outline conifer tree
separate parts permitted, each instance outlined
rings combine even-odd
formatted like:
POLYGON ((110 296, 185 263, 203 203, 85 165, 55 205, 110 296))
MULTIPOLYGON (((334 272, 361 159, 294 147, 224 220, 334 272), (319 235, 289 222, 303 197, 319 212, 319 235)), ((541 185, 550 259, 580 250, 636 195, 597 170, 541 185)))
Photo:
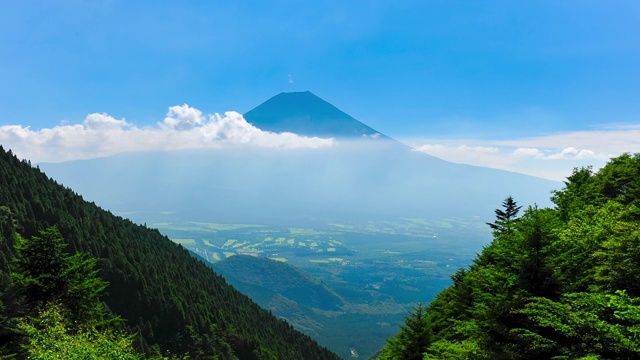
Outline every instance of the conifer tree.
POLYGON ((63 251, 67 245, 56 226, 40 231, 40 236, 34 236, 29 239, 25 239, 17 235, 16 247, 15 270, 12 274, 14 290, 18 296, 23 296, 26 314, 33 315, 40 312, 48 305, 54 303, 59 303, 63 305, 73 323, 85 323, 89 321, 103 322, 103 306, 98 297, 102 291, 106 288, 107 284, 98 277, 95 268, 96 260, 87 258, 81 252, 71 256, 63 251))
POLYGON ((406 318, 404 324, 400 324, 400 331, 394 338, 390 339, 383 350, 379 359, 392 360, 413 360, 422 359, 423 355, 430 343, 430 330, 427 323, 427 309, 422 303, 418 303, 406 318))
POLYGON ((492 223, 487 223, 494 231, 503 232, 507 232, 509 233, 513 231, 513 227, 518 220, 516 217, 518 213, 522 206, 517 206, 517 204, 511 196, 509 196, 502 203, 504 210, 500 209, 495 210, 496 217, 496 221, 492 223))

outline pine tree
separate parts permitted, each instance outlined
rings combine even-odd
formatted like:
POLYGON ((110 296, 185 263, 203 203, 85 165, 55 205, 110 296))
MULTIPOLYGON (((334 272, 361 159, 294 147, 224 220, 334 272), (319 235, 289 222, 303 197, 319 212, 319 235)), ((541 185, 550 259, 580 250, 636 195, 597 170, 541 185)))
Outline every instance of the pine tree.
POLYGON ((515 224, 519 220, 516 216, 521 208, 521 206, 517 206, 517 204, 511 196, 510 196, 504 200, 502 205, 503 205, 504 210, 500 209, 495 210, 496 217, 496 221, 493 223, 487 223, 494 231, 511 233, 515 224))
POLYGON ((40 231, 40 236, 34 236, 29 239, 25 239, 17 235, 16 247, 15 270, 12 274, 13 290, 17 295, 24 298, 24 310, 27 315, 34 315, 40 312, 47 306, 53 303, 58 303, 62 304, 73 323, 84 323, 91 321, 101 323, 103 320, 104 308, 98 297, 108 284, 99 278, 95 269, 96 259, 87 258, 81 253, 70 255, 64 252, 66 244, 56 226, 40 231))
POLYGON ((551 240, 550 232, 547 228, 552 222, 553 213, 551 212, 530 207, 527 211, 524 219, 519 226, 524 238, 523 247, 522 251, 524 256, 520 265, 519 278, 519 286, 533 296, 547 297, 553 299, 557 298, 560 286, 551 267, 547 265, 547 248, 551 240))
POLYGON ((405 317, 405 323, 400 325, 401 331, 393 338, 388 340, 387 344, 383 350, 379 359, 398 360, 413 360, 422 359, 423 355, 430 343, 430 330, 427 323, 427 308, 421 303, 419 303, 411 309, 414 309, 409 315, 405 317))

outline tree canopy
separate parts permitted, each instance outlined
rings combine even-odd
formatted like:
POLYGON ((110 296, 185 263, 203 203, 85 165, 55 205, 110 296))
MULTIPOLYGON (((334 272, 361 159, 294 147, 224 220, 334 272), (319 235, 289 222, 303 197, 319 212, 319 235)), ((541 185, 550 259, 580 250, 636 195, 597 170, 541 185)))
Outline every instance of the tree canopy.
MULTIPOLYGON (((422 322, 425 333, 429 334, 427 345, 422 345, 422 358, 427 359, 623 359, 640 358, 640 154, 625 154, 612 160, 595 174, 591 168, 578 168, 568 177, 563 189, 555 192, 552 197, 555 207, 550 209, 529 208, 517 219, 520 208, 510 196, 496 212, 496 221, 487 224, 494 230, 494 239, 476 258, 468 269, 462 269, 452 276, 453 285, 444 290, 426 307, 422 322)), ((418 343, 405 335, 407 326, 415 320, 415 312, 407 317, 398 335, 390 340, 381 354, 381 359, 410 359, 402 350, 418 343)))

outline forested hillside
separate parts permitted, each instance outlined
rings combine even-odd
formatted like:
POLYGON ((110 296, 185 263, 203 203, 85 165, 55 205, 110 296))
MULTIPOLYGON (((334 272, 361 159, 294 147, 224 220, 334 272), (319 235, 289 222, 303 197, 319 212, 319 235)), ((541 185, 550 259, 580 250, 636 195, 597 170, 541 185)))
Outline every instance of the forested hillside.
POLYGON ((589 168, 576 169, 567 180, 563 189, 554 193, 552 197, 555 207, 551 209, 528 208, 523 211, 510 196, 496 212, 496 221, 488 225, 494 230, 494 240, 477 257, 469 268, 460 270, 452 277, 453 285, 443 291, 427 306, 418 305, 407 317, 397 336, 389 340, 379 359, 639 359, 640 353, 640 154, 626 154, 612 160, 596 174, 589 168))
MULTIPOLYGON (((216 354, 226 358, 257 359, 334 359, 338 357, 310 338, 296 331, 286 322, 278 320, 227 284, 204 264, 155 230, 132 223, 83 200, 80 196, 49 179, 46 175, 0 147, 0 292, 4 293, 11 280, 9 273, 13 259, 16 255, 15 244, 18 232, 24 238, 38 237, 40 231, 55 225, 68 245, 65 250, 71 254, 81 252, 98 259, 97 266, 100 278, 108 283, 101 298, 110 310, 124 319, 128 331, 138 334, 134 341, 139 350, 148 355, 158 353, 186 354, 195 359, 211 359, 216 354)), ((0 318, 1 325, 6 325, 6 318, 0 318)))
POLYGON ((331 311, 340 310, 344 302, 337 294, 319 281, 303 271, 288 264, 265 258, 243 255, 231 257, 219 262, 211 264, 212 268, 231 282, 230 277, 234 282, 250 285, 267 290, 271 290, 275 294, 279 294, 295 302, 314 308, 331 311))

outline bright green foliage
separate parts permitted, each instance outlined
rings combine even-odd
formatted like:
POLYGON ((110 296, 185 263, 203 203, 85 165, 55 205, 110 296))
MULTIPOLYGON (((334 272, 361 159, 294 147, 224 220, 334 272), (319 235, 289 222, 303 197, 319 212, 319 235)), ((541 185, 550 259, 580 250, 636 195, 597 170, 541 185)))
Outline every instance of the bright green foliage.
MULTIPOLYGON (((513 199, 507 198, 503 203, 503 209, 496 210, 496 221, 488 224, 494 231, 494 240, 478 256, 468 269, 462 269, 452 276, 453 285, 439 294, 427 308, 426 323, 431 335, 423 355, 427 359, 639 359, 640 353, 640 154, 626 154, 612 160, 596 174, 589 168, 576 169, 568 179, 563 190, 555 192, 552 199, 558 208, 552 209, 528 208, 520 219, 515 218, 518 207, 513 199)), ((404 359, 402 338, 398 336, 389 341, 382 354, 390 359, 404 359)))
POLYGON ((539 351, 555 354, 557 359, 570 359, 578 357, 595 356, 608 359, 631 359, 640 357, 640 299, 631 297, 623 291, 618 291, 614 294, 590 293, 573 293, 565 295, 558 303, 546 298, 533 298, 518 313, 525 314, 533 326, 525 329, 517 328, 512 330, 523 342, 529 352, 539 351))
POLYGON ((388 344, 383 350, 379 359, 386 359, 390 360, 403 359, 422 359, 422 355, 430 341, 430 330, 426 321, 426 308, 420 303, 414 307, 412 312, 405 318, 405 323, 400 325, 401 330, 394 339, 390 339, 388 344))
POLYGON ((95 359, 116 358, 126 360, 140 358, 133 350, 131 337, 126 337, 109 325, 117 323, 114 318, 105 322, 104 308, 98 297, 107 284, 98 277, 94 259, 88 259, 81 252, 71 256, 63 251, 67 245, 56 227, 52 227, 40 232, 40 236, 35 236, 27 240, 16 234, 14 265, 11 274, 12 282, 7 292, 12 298, 13 312, 8 312, 6 308, 2 309, 4 341, 7 346, 2 349, 3 353, 31 359, 95 359))
POLYGON ((614 218, 607 229, 609 234, 598 249, 593 255, 594 263, 596 289, 603 291, 610 292, 621 289, 625 290, 632 296, 640 296, 640 232, 639 221, 630 219, 634 219, 640 210, 634 205, 627 206, 618 210, 612 205, 614 213, 614 218))
POLYGON ((50 305, 43 308, 38 315, 32 318, 22 319, 17 327, 28 339, 28 343, 23 345, 28 359, 39 360, 61 359, 76 360, 109 359, 134 360, 142 358, 134 352, 132 345, 132 338, 111 330, 99 331, 94 326, 85 326, 78 331, 71 331, 72 324, 62 315, 67 312, 60 305, 50 305))
POLYGON ((583 168, 575 168, 573 172, 565 182, 565 188, 561 191, 555 191, 552 197, 553 202, 558 206, 558 215, 564 220, 568 220, 569 216, 590 204, 594 204, 599 197, 601 196, 592 189, 593 174, 591 166, 583 168))
POLYGON ((596 174, 596 181, 594 185, 597 192, 606 200, 613 199, 625 205, 633 204, 640 207, 640 152, 633 155, 625 154, 611 160, 610 163, 596 174))
POLYGON ((458 342, 454 342, 442 340, 437 341, 431 344, 429 348, 429 353, 424 354, 423 360, 439 360, 443 359, 454 360, 463 360, 488 359, 487 355, 478 343, 473 340, 467 339, 458 342))
POLYGON ((85 323, 89 321, 101 321, 104 311, 102 303, 98 301, 98 297, 108 284, 99 278, 95 269, 96 259, 88 259, 81 252, 72 256, 67 254, 63 250, 67 245, 56 227, 52 227, 40 232, 40 236, 33 236, 29 241, 17 235, 15 269, 12 274, 14 287, 17 294, 25 297, 24 305, 28 315, 40 311, 46 306, 52 303, 59 303, 64 305, 64 310, 72 323, 85 323))

